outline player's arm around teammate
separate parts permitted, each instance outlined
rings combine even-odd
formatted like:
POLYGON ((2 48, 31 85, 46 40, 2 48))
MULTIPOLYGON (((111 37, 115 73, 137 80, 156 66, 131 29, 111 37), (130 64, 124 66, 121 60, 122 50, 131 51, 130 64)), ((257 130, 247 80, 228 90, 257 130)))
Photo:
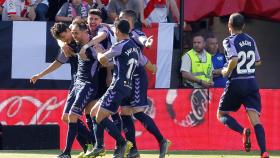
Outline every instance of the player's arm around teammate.
POLYGON ((104 40, 110 36, 109 33, 109 32, 106 27, 102 27, 101 22, 102 24, 102 14, 100 10, 98 9, 91 9, 88 14, 87 20, 90 33, 91 32, 96 32, 96 35, 86 44, 82 47, 79 53, 80 56, 83 57, 84 57, 86 49, 92 46, 96 46, 97 45, 104 40))

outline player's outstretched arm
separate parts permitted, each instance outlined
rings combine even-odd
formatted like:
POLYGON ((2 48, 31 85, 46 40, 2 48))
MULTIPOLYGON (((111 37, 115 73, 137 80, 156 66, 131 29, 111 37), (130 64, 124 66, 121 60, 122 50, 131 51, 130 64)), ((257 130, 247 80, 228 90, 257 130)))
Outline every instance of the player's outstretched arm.
POLYGON ((37 80, 52 72, 58 68, 63 64, 61 63, 56 60, 54 62, 49 65, 46 69, 39 73, 31 77, 30 82, 31 83, 35 84, 37 80))

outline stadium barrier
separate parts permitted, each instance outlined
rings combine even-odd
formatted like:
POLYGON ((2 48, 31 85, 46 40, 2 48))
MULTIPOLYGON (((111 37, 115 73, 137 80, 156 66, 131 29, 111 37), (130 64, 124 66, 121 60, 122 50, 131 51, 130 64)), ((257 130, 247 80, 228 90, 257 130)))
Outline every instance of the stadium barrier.
POLYGON ((59 131, 59 126, 57 125, 6 125, 4 126, 3 126, 1 146, 3 150, 30 150, 51 149, 59 149, 60 140, 59 137, 60 132, 59 131))
MULTIPOLYGON (((216 112, 223 89, 177 89, 172 90, 168 89, 154 89, 148 91, 149 107, 145 110, 155 121, 165 137, 172 141, 171 150, 242 150, 241 135, 231 131, 216 119, 216 112), (166 105, 166 100, 170 104, 166 105)), ((60 148, 63 148, 65 141, 67 129, 66 124, 61 121, 61 115, 65 102, 67 94, 67 90, 0 90, 0 120, 3 125, 35 125, 58 124, 60 128, 60 148)), ((280 128, 279 119, 280 111, 278 104, 280 96, 280 89, 261 89, 260 93, 262 97, 262 107, 261 120, 266 130, 267 142, 267 148, 270 150, 280 150, 280 136, 279 138, 280 128)), ((158 145, 156 141, 142 125, 136 121, 136 138, 139 149, 154 150, 158 150, 158 145)), ((240 108, 241 113, 235 113, 232 115, 246 127, 253 129, 248 120, 244 108, 240 108)), ((114 141, 105 131, 105 143, 107 148, 114 149, 114 141)), ((252 137, 252 150, 258 149, 257 143, 253 134, 252 137)), ((73 149, 80 148, 76 142, 73 149)))

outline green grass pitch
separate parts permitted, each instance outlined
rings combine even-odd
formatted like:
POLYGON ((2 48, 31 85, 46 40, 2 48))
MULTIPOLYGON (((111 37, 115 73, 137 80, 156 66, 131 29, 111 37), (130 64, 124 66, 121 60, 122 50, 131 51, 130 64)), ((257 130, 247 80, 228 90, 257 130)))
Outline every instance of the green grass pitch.
MULTIPOLYGON (((259 158, 261 157, 257 154, 260 152, 256 151, 255 151, 247 153, 242 151, 171 151, 168 156, 165 157, 168 158, 259 158)), ((53 158, 61 152, 57 150, 0 150, 0 158, 53 158)), ((158 158, 158 151, 140 151, 141 157, 142 158, 158 158)), ((280 158, 280 151, 270 151, 270 158, 280 158)), ((108 151, 106 156, 101 158, 111 158, 112 156, 112 152, 108 151)), ((77 151, 73 151, 72 154, 72 158, 76 158, 79 152, 77 151)))

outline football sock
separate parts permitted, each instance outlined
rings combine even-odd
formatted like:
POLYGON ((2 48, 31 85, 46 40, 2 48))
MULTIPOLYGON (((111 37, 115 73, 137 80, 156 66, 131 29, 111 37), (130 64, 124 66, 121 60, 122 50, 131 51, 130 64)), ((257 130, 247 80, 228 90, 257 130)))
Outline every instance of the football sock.
POLYGON ((219 118, 220 122, 221 122, 225 125, 229 127, 231 129, 241 134, 242 134, 244 129, 234 118, 227 114, 224 115, 219 118))
POLYGON ((260 148, 261 152, 262 155, 265 151, 266 153, 266 147, 265 132, 263 126, 260 124, 258 124, 254 126, 254 129, 258 144, 260 148))
POLYGON ((107 130, 109 135, 113 137, 116 141, 118 145, 123 144, 125 141, 120 132, 117 128, 112 121, 110 121, 107 117, 103 119, 99 124, 100 125, 105 129, 107 130))
POLYGON ((121 117, 123 122, 123 129, 127 140, 131 141, 133 144, 133 148, 136 149, 137 147, 136 148, 135 133, 135 127, 131 116, 129 115, 130 116, 126 115, 122 115, 121 117))
POLYGON ((120 132, 122 129, 122 121, 120 116, 118 112, 112 115, 111 116, 111 117, 113 121, 113 122, 117 128, 117 130, 118 128, 120 132))
POLYGON ((87 145, 87 141, 81 134, 80 136, 79 132, 76 138, 79 144, 82 148, 84 152, 85 154, 87 150, 87 146, 86 143, 87 145))
POLYGON ((68 130, 67 135, 66 146, 63 152, 64 153, 70 155, 71 149, 75 138, 77 134, 78 128, 77 130, 77 125, 76 121, 74 124, 74 122, 70 122, 69 124, 68 122, 68 130))
POLYGON ((95 136, 96 142, 95 147, 99 148, 103 148, 104 144, 104 130, 103 126, 102 126, 98 124, 97 123, 95 117, 93 117, 92 121, 94 122, 95 126, 93 126, 93 128, 95 136))
POLYGON ((78 134, 83 136, 85 139, 86 137, 87 143, 91 142, 91 136, 90 132, 86 126, 83 122, 84 121, 82 121, 79 119, 78 118, 77 124, 78 134))
POLYGON ((86 114, 86 123, 87 123, 91 136, 90 134, 91 139, 91 143, 94 145, 96 141, 95 138, 93 127, 95 124, 93 124, 93 122, 90 116, 90 114, 86 114))
POLYGON ((148 131, 157 139, 158 143, 161 143, 163 141, 163 137, 158 128, 154 122, 152 118, 143 112, 139 112, 134 114, 135 118, 139 120, 148 131))

